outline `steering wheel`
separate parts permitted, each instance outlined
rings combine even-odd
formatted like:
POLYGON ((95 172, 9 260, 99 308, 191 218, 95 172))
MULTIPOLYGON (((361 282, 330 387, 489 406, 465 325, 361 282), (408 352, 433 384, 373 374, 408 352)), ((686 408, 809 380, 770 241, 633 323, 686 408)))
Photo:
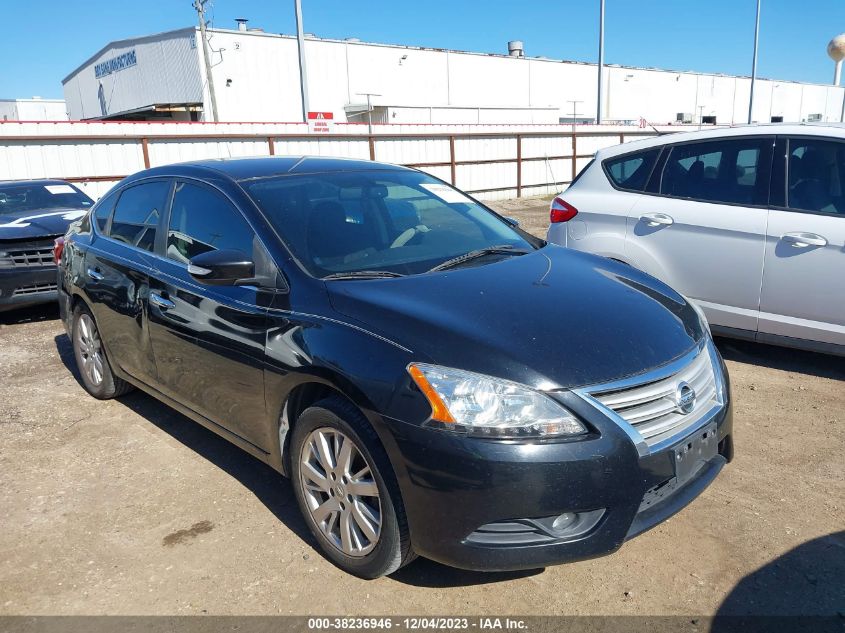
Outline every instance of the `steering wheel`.
POLYGON ((395 239, 391 244, 389 248, 397 248, 405 245, 418 234, 427 232, 431 229, 425 225, 417 225, 416 227, 412 227, 404 231, 398 236, 395 239))

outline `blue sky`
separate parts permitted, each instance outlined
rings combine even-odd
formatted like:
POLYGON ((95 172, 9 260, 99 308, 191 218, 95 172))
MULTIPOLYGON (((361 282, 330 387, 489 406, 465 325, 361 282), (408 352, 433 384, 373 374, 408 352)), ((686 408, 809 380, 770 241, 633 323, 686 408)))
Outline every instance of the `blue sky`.
MULTIPOLYGON (((339 0, 302 0, 306 31, 332 38, 358 37, 363 40, 487 52, 505 52, 508 39, 523 39, 527 55, 584 61, 597 61, 598 0, 339 0)), ((109 41, 192 25, 197 17, 189 0, 87 0, 72 3, 65 0, 0 0, 4 18, 3 36, 0 40, 0 98, 38 96, 62 97, 61 79, 109 41)), ((755 0, 606 0, 606 63, 750 75, 755 0)), ((845 0, 763 0, 758 76, 824 83, 832 81, 833 65, 824 48, 831 37, 845 30, 845 0)), ((293 0, 212 0, 214 25, 231 28, 235 17, 248 17, 251 25, 272 32, 294 33, 293 0)))

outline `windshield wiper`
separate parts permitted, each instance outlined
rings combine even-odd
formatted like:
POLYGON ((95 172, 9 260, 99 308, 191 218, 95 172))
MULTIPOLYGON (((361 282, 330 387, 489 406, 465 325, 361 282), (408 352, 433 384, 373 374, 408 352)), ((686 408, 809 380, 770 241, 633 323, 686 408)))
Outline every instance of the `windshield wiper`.
POLYGON ((475 250, 469 252, 445 261, 440 264, 433 267, 427 272, 433 272, 455 267, 471 260, 491 254, 497 254, 520 255, 526 254, 531 251, 521 249, 517 249, 510 245, 496 245, 475 250))
POLYGON ((322 280, 360 279, 389 278, 403 277, 403 274, 389 271, 371 270, 364 270, 360 271, 356 271, 340 272, 331 274, 322 278, 322 280))

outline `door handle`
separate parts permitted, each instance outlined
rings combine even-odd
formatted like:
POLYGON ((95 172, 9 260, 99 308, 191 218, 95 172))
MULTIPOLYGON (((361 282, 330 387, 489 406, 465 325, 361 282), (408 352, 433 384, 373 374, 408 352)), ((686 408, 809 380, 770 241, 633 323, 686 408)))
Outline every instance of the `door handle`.
POLYGON ((649 226, 670 225, 674 224, 674 219, 669 215, 661 213, 647 213, 640 216, 640 220, 646 222, 649 226))
POLYGON ((149 299, 152 304, 158 307, 163 310, 174 308, 176 304, 172 301, 155 292, 150 292, 149 299))
POLYGON ((796 248, 806 248, 810 246, 815 246, 822 247, 828 244, 827 240, 824 237, 814 233, 804 232, 794 232, 782 235, 781 239, 790 244, 796 248))
POLYGON ((87 275, 92 279, 96 281, 100 281, 104 279, 104 275, 97 269, 89 268, 87 270, 87 275))

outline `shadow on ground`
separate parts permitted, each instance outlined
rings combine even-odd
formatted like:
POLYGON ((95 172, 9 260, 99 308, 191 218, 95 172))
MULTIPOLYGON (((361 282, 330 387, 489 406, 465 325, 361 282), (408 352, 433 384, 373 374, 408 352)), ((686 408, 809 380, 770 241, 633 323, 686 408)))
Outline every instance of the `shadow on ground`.
POLYGON ((775 631, 790 630, 824 631, 845 629, 845 530, 811 540, 793 549, 740 580, 719 607, 711 628, 714 633, 729 631, 742 631, 746 633, 759 630, 775 631))
POLYGON ((49 303, 21 308, 0 312, 0 326, 7 325, 13 325, 36 322, 55 320, 59 319, 59 310, 57 301, 49 303))
POLYGON ((759 343, 723 338, 716 338, 716 344, 724 359, 786 371, 807 374, 830 379, 845 380, 845 361, 842 357, 769 345, 759 343))
MULTIPOLYGON (((265 464, 209 430, 145 393, 136 390, 118 399, 119 402, 228 474, 249 490, 289 529, 318 552, 318 544, 309 531, 299 509, 289 480, 265 464)), ((391 576, 392 580, 405 584, 423 587, 453 587, 477 585, 524 577, 540 573, 542 569, 518 572, 484 573, 459 570, 424 559, 419 559, 391 576)), ((65 334, 55 336, 55 345, 61 361, 81 384, 70 340, 65 334)))

